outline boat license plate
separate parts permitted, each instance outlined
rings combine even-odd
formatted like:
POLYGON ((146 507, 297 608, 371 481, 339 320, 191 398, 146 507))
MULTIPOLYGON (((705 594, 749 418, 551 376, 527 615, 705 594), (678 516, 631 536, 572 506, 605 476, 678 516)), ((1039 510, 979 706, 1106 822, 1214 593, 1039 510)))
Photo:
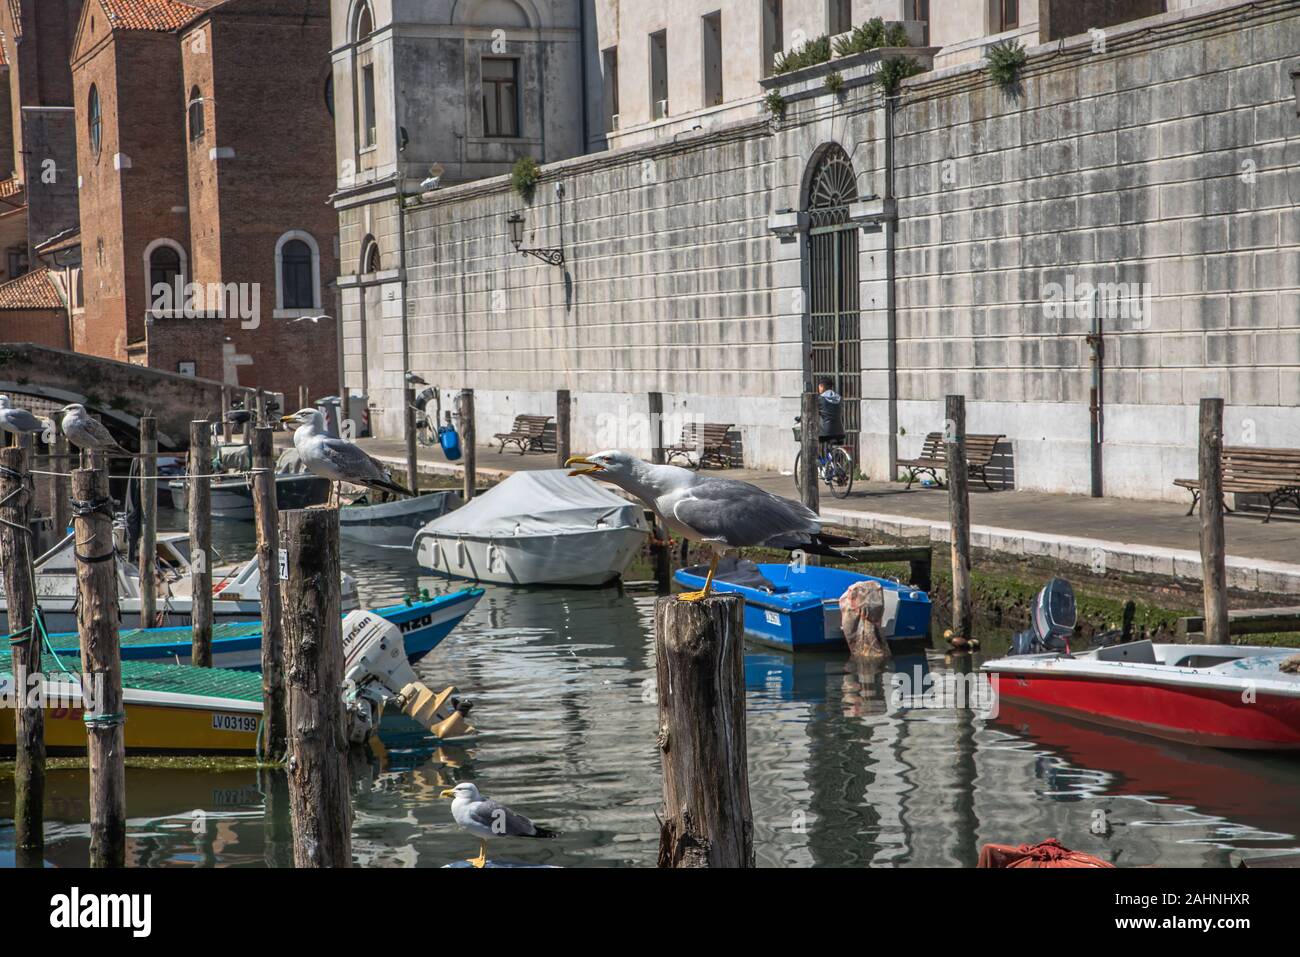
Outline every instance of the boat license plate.
POLYGON ((212 726, 214 730, 256 733, 258 720, 255 716, 247 715, 216 714, 215 712, 212 716, 212 726))

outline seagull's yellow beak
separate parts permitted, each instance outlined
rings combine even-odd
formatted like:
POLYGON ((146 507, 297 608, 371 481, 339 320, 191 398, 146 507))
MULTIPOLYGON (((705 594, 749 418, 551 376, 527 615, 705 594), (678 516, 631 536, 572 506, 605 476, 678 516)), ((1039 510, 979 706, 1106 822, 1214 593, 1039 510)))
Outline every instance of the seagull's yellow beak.
POLYGON ((283 424, 287 424, 296 421, 296 415, 285 415, 280 418, 280 422, 283 424))
POLYGON ((454 798, 455 794, 454 789, 445 789, 440 792, 439 798, 454 798))
POLYGON ((574 456, 567 459, 565 463, 566 468, 576 465, 587 465, 587 468, 573 470, 568 473, 570 477, 581 475, 597 473, 604 470, 604 466, 600 465, 598 462, 594 462, 583 456, 574 456))

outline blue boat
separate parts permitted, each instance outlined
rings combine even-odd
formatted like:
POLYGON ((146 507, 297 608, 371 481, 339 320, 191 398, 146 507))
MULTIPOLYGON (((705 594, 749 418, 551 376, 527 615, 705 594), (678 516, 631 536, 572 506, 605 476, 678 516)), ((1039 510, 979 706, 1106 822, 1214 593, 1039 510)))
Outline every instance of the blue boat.
MULTIPOLYGON (((398 626, 402 633, 408 660, 413 664, 432 651, 475 606, 484 593, 483 588, 469 587, 446 594, 374 609, 375 613, 398 626)), ((189 625, 175 627, 120 630, 121 659, 127 661, 190 663, 192 631, 189 625)), ((261 667, 262 627, 260 621, 215 624, 213 629, 212 652, 214 668, 258 671, 261 667)), ((79 638, 75 632, 50 634, 50 647, 62 658, 79 660, 79 638)))
MULTIPOLYGON (((788 650, 834 650, 846 647, 840 623, 839 597, 853 584, 862 581, 877 581, 884 590, 885 604, 883 626, 886 639, 894 640, 926 637, 929 629, 931 606, 928 594, 909 585, 836 568, 727 560, 720 563, 712 585, 715 592, 740 594, 744 599, 744 623, 746 634, 757 641, 788 650)), ((674 577, 679 584, 694 591, 703 588, 708 566, 701 565, 676 571, 674 577)))

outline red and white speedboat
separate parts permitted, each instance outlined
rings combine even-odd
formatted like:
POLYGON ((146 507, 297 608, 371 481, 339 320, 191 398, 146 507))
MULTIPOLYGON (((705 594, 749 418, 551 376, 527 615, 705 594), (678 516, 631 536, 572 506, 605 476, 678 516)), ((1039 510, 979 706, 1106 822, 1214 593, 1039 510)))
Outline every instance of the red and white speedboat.
POLYGON ((986 662, 982 667, 992 678, 998 699, 1182 742, 1221 748, 1300 750, 1300 674, 1281 671, 1282 661, 1300 655, 1300 649, 1256 646, 1157 644, 1144 640, 1103 647, 1079 653, 1055 652, 1015 655, 986 662))

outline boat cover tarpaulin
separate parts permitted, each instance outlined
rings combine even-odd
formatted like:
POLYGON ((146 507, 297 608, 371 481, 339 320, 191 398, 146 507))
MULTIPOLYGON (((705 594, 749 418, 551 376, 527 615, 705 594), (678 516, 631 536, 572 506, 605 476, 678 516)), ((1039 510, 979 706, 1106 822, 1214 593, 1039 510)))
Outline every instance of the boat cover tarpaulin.
POLYGON ((1113 868, 1114 865, 1092 855, 1066 848, 1056 838, 1050 838, 1037 844, 1007 845, 990 843, 982 846, 977 866, 979 868, 1009 869, 1024 868, 1113 868))
POLYGON ((564 469, 517 472, 463 506, 428 523, 421 533, 447 537, 500 538, 515 536, 553 535, 613 528, 646 528, 642 507, 619 496, 586 477, 570 477, 564 469))

